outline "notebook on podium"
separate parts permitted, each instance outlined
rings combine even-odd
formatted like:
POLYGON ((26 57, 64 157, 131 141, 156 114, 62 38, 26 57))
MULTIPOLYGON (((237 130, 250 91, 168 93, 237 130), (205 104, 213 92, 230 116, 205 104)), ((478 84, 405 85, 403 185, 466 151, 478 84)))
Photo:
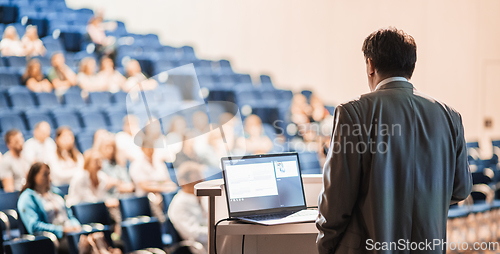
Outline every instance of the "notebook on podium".
POLYGON ((224 179, 229 216, 243 221, 265 225, 274 225, 290 223, 307 222, 315 221, 318 215, 317 210, 308 210, 306 204, 303 183, 300 170, 299 158, 297 153, 282 153, 278 154, 252 155, 235 158, 225 157, 221 159, 222 170, 224 179))

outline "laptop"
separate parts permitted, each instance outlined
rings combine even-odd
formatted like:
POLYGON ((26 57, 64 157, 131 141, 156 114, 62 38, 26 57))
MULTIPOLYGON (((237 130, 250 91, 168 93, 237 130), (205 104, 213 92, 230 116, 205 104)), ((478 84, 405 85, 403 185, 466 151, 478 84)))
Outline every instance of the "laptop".
POLYGON ((221 162, 229 214, 229 218, 236 218, 242 221, 265 225, 274 225, 290 223, 307 222, 311 222, 315 221, 318 215, 318 210, 308 210, 306 204, 302 178, 301 176, 299 160, 297 153, 282 153, 278 154, 252 155, 235 158, 227 157, 222 157, 221 162))

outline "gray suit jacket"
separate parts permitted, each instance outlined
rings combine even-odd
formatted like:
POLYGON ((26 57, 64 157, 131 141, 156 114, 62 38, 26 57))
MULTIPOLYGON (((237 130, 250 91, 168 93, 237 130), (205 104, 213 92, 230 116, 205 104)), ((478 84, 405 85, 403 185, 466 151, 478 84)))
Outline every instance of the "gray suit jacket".
POLYGON ((331 253, 444 253, 442 245, 432 245, 446 241, 447 213, 450 205, 466 198, 471 193, 472 179, 468 164, 462 121, 459 113, 447 105, 416 91, 409 82, 394 81, 381 86, 379 90, 362 96, 355 100, 342 104, 335 109, 334 126, 331 143, 324 168, 324 186, 319 198, 319 209, 320 215, 316 223, 319 233, 317 243, 320 254, 331 253), (385 241, 386 246, 390 251, 382 250, 385 241))

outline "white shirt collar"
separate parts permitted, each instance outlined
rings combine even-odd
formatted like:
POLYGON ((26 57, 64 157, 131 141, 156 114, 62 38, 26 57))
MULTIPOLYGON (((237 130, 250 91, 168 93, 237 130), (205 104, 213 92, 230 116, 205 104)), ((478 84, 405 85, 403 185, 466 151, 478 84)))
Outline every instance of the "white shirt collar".
POLYGON ((404 81, 408 82, 408 80, 406 78, 402 77, 389 77, 391 78, 387 78, 378 83, 375 89, 373 90, 376 91, 381 87, 381 86, 386 84, 390 82, 397 81, 404 81))

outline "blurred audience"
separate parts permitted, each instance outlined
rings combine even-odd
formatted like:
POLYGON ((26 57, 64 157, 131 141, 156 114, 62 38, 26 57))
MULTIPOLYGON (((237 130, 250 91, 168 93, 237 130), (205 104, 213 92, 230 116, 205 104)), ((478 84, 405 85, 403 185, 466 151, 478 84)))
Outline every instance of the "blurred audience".
POLYGON ((100 144, 99 151, 102 157, 102 171, 106 174, 111 178, 117 180, 118 182, 117 190, 118 194, 123 194, 132 193, 134 190, 134 186, 132 182, 126 166, 126 161, 124 157, 117 148, 116 143, 114 138, 112 134, 106 136, 100 144))
POLYGON ((102 159, 99 152, 91 149, 89 153, 85 154, 83 170, 80 170, 75 173, 70 183, 67 200, 69 206, 81 203, 88 203, 105 202, 107 207, 118 207, 118 200, 111 195, 111 189, 117 187, 118 181, 110 177, 105 173, 101 171, 102 159))
POLYGON ((21 41, 23 45, 25 52, 26 56, 34 57, 35 56, 44 56, 46 52, 46 50, 43 44, 43 43, 38 36, 38 31, 36 26, 28 25, 26 29, 25 35, 22 37, 21 41))
POLYGON ((130 59, 126 65, 126 67, 127 81, 123 84, 122 89, 123 91, 127 92, 131 91, 132 88, 139 84, 141 85, 143 91, 144 90, 151 90, 155 89, 158 85, 158 83, 153 79, 147 79, 147 78, 142 72, 141 67, 138 61, 134 59, 130 59))
POLYGON ((86 92, 96 92, 107 91, 107 84, 100 80, 96 73, 96 60, 92 57, 84 57, 80 62, 79 72, 77 75, 77 82, 81 89, 86 92))
MULTIPOLYGON (((185 162, 177 169, 177 176, 181 190, 175 195, 170 204, 168 212, 168 217, 183 240, 192 240, 202 243, 205 249, 205 253, 208 246, 208 205, 206 197, 201 198, 196 196, 194 186, 204 180, 203 173, 203 166, 193 162, 185 162)), ((192 246, 191 247, 191 253, 201 253, 199 250, 192 246)))
POLYGON ((107 36, 105 32, 107 30, 111 31, 115 30, 117 26, 116 22, 103 22, 103 10, 97 11, 96 15, 90 19, 87 28, 87 32, 89 36, 92 41, 96 46, 96 51, 100 54, 107 56, 114 55, 116 48, 116 38, 112 36, 107 36))
POLYGON ((19 36, 15 27, 11 25, 10 25, 5 28, 2 38, 0 42, 0 53, 4 56, 25 56, 26 52, 20 39, 19 40, 19 36))
POLYGON ((71 210, 66 204, 63 195, 58 188, 52 187, 51 182, 51 173, 49 165, 39 162, 32 165, 27 176, 26 183, 22 189, 18 202, 18 210, 22 221, 28 233, 33 234, 47 232, 54 234, 59 240, 58 253, 69 253, 68 243, 65 234, 75 232, 81 232, 81 227, 79 221, 73 215, 71 210))
POLYGON ((19 130, 15 129, 11 129, 5 134, 4 139, 8 149, 10 149, 3 156, 0 162, 0 179, 2 182, 4 192, 10 192, 19 191, 25 183, 26 178, 30 165, 28 161, 24 157, 22 152, 23 148, 23 145, 25 141, 23 135, 19 130))
POLYGON ((43 74, 41 68, 41 62, 37 59, 31 59, 27 64, 26 69, 24 73, 21 78, 22 84, 26 86, 30 90, 34 92, 51 92, 53 88, 52 84, 48 80, 43 74))
POLYGON ((112 135, 105 129, 99 129, 94 132, 93 141, 92 147, 86 150, 83 155, 84 155, 85 158, 85 154, 89 153, 92 151, 99 151, 102 142, 110 135, 112 135))
POLYGON ((56 154, 49 164, 52 171, 52 181, 56 186, 65 185, 69 184, 74 175, 79 171, 83 169, 84 160, 82 154, 78 150, 75 145, 75 138, 73 132, 67 127, 59 127, 56 131, 56 136, 55 141, 57 149, 56 150, 56 154))
POLYGON ((320 122, 330 115, 329 111, 328 111, 323 103, 319 97, 314 94, 311 94, 310 100, 311 112, 311 116, 310 118, 311 122, 320 122))
POLYGON ((262 122, 259 116, 252 114, 245 119, 244 124, 245 138, 240 140, 240 146, 243 146, 243 141, 246 148, 246 154, 259 154, 268 153, 273 148, 273 144, 270 138, 265 134, 262 122))
POLYGON ((175 157, 175 161, 173 163, 174 167, 176 168, 183 164, 185 162, 190 161, 195 162, 200 164, 204 164, 203 160, 196 152, 195 148, 195 144, 197 145, 203 142, 206 142, 206 139, 195 135, 194 133, 189 133, 184 136, 182 144, 182 147, 181 151, 177 153, 175 157))
POLYGON ((155 149, 146 144, 142 146, 143 156, 139 159, 132 162, 129 169, 130 176, 136 187, 136 196, 143 196, 150 192, 154 193, 171 192, 177 189, 177 185, 171 180, 165 162, 154 158, 155 149))
POLYGON ((167 133, 165 138, 167 146, 168 146, 167 153, 169 153, 169 157, 174 158, 177 153, 181 151, 182 147, 182 143, 184 135, 188 128, 185 118, 181 115, 175 115, 170 121, 170 125, 167 133))
POLYGON ((72 86, 76 85, 77 80, 76 75, 72 69, 65 64, 65 58, 63 53, 54 53, 51 58, 51 62, 52 66, 49 71, 48 76, 49 81, 52 83, 58 95, 62 94, 72 86))
POLYGON ((114 64, 112 59, 108 57, 102 57, 101 60, 100 70, 97 75, 98 83, 105 84, 107 90, 113 93, 119 92, 126 81, 126 79, 121 73, 114 69, 114 64))
POLYGON ((139 119, 134 115, 126 115, 123 119, 123 124, 122 131, 115 135, 116 145, 119 151, 123 153, 126 159, 132 162, 142 157, 142 151, 140 147, 134 142, 134 138, 136 134, 140 131, 139 123, 139 119))
POLYGON ((56 155, 57 147, 53 139, 50 137, 51 133, 51 127, 46 121, 41 121, 36 124, 33 131, 33 137, 27 140, 24 145, 22 153, 24 157, 30 164, 30 165, 36 162, 48 162, 50 157, 54 157, 56 155))

